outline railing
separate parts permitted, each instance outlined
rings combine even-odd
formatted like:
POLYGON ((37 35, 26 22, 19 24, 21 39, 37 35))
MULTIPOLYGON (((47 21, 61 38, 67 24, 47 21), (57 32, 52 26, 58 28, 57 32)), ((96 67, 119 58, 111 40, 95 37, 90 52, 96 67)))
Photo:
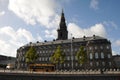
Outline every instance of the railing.
POLYGON ((35 74, 120 74, 120 69, 111 69, 107 70, 107 68, 104 72, 102 69, 102 73, 101 72, 101 70, 85 70, 71 71, 62 71, 48 72, 36 72, 32 71, 18 70, 8 70, 2 69, 1 68, 0 73, 26 73, 35 74))

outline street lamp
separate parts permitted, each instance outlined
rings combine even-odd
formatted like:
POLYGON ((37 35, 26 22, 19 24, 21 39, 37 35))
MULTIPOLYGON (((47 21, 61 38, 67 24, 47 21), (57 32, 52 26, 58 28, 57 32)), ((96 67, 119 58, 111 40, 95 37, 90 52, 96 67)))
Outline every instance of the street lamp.
POLYGON ((73 51, 72 40, 72 33, 71 36, 71 67, 73 71, 73 51))

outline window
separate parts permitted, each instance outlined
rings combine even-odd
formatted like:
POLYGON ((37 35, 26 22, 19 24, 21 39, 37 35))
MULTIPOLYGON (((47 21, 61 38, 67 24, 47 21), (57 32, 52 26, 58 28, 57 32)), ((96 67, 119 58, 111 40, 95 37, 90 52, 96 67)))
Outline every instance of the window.
POLYGON ((95 58, 98 59, 98 53, 96 51, 95 56, 95 58))
POLYGON ((103 46, 100 46, 101 49, 103 49, 103 46))
POLYGON ((93 56, 91 52, 90 55, 90 59, 93 59, 93 56))
POLYGON ((65 62, 64 64, 64 68, 66 66, 65 62))
POLYGON ((44 57, 43 56, 42 61, 44 61, 44 57))
POLYGON ((105 62, 102 62, 102 65, 105 66, 105 62))
POLYGON ((62 50, 65 52, 65 49, 62 50))
POLYGON ((39 51, 36 52, 39 54, 39 51))
POLYGON ((42 53, 42 51, 39 52, 42 53))
POLYGON ((99 62, 96 62, 96 66, 99 66, 99 62))
POLYGON ((107 44, 106 48, 109 49, 109 46, 107 44))
POLYGON ((89 50, 93 49, 91 48, 93 47, 89 47, 89 50))
POLYGON ((76 63, 76 66, 78 66, 78 63, 76 63))
POLYGON ((67 60, 70 60, 70 57, 68 55, 67 60))
POLYGON ((66 50, 69 52, 69 49, 66 50))
POLYGON ((75 48, 75 51, 77 51, 77 48, 75 48))
POLYGON ((111 58, 110 54, 108 54, 108 58, 111 58))
POLYGON ((41 57, 40 56, 39 61, 41 61, 41 57))
POLYGON ((46 57, 46 62, 48 59, 48 57, 46 57))
POLYGON ((109 62, 109 66, 111 66, 111 62, 109 62))
POLYGON ((104 53, 102 51, 101 53, 101 57, 103 60, 104 57, 104 53))
POLYGON ((45 53, 45 51, 42 52, 45 53))
POLYGON ((24 61, 25 59, 23 56, 22 60, 24 61))
POLYGON ((97 46, 95 46, 95 49, 97 49, 97 46))
POLYGON ((84 52, 86 49, 87 48, 84 48, 84 52))
POLYGON ((90 66, 93 66, 93 64, 94 63, 90 62, 90 66))
POLYGON ((77 60, 77 56, 75 56, 75 60, 77 60))
POLYGON ((69 62, 68 64, 68 68, 70 66, 69 62))

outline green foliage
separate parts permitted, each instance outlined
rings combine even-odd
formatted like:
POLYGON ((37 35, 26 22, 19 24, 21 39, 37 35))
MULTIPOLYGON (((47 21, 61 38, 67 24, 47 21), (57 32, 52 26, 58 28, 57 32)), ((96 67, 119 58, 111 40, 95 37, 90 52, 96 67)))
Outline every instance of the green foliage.
POLYGON ((55 64, 62 63, 63 63, 65 59, 65 55, 61 53, 63 53, 62 49, 61 51, 61 46, 58 46, 56 50, 55 49, 55 53, 51 56, 50 61, 55 64))
POLYGON ((37 53, 36 52, 35 48, 31 46, 27 52, 26 51, 25 58, 27 63, 32 63, 39 57, 37 53))
POLYGON ((76 55, 77 59, 80 64, 85 64, 83 63, 87 62, 87 53, 85 51, 83 46, 82 45, 76 55))

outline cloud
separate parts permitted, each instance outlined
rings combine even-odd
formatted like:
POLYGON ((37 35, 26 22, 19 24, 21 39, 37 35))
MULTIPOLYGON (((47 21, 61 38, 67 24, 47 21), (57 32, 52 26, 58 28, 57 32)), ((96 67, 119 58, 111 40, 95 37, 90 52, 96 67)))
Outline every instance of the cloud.
POLYGON ((58 3, 54 1, 56 0, 9 0, 9 7, 8 5, 9 10, 13 11, 16 15, 22 19, 28 24, 35 25, 36 23, 40 23, 40 25, 45 26, 46 28, 50 28, 55 26, 53 25, 57 25, 56 20, 57 18, 58 20, 58 15, 56 14, 55 9, 56 9, 58 4, 56 4, 58 3))
POLYGON ((113 21, 104 21, 103 24, 109 27, 113 27, 115 29, 119 28, 118 27, 118 25, 113 21))
POLYGON ((3 16, 5 13, 5 11, 1 11, 0 14, 0 16, 3 16))
POLYGON ((79 38, 85 36, 89 36, 96 35, 104 37, 106 37, 106 31, 103 24, 99 23, 100 24, 94 24, 96 25, 89 27, 91 28, 84 29, 80 27, 74 23, 70 23, 69 22, 68 27, 69 34, 72 33, 74 37, 79 38))
POLYGON ((45 30, 45 37, 47 38, 51 38, 56 39, 57 37, 57 30, 55 29, 51 29, 53 30, 45 30))
POLYGON ((40 38, 43 39, 38 35, 37 39, 36 37, 35 39, 32 34, 30 34, 32 33, 24 29, 20 28, 18 30, 14 30, 11 26, 5 26, 1 28, 0 29, 0 45, 3 45, 1 46, 0 47, 0 54, 10 56, 16 56, 16 52, 17 48, 20 48, 18 47, 22 46, 27 43, 31 41, 34 41, 38 39, 39 36, 39 40, 40 38))
MULTIPOLYGON (((105 26, 101 23, 99 23, 89 27, 90 28, 82 28, 74 23, 68 23, 68 28, 67 26, 68 30, 68 37, 71 38, 71 33, 72 35, 72 36, 76 38, 80 38, 84 36, 93 36, 94 35, 103 37, 107 37, 107 32, 106 34, 105 26)), ((57 29, 54 29, 50 30, 45 30, 45 37, 48 38, 52 38, 56 39, 57 37, 57 29)))
POLYGON ((91 0, 90 4, 90 8, 94 8, 92 9, 97 10, 98 8, 98 4, 99 4, 98 0, 91 0))
POLYGON ((119 53, 113 50, 112 51, 112 55, 118 55, 119 53))
POLYGON ((118 41, 115 41, 115 44, 118 46, 120 46, 120 40, 116 40, 118 41))

